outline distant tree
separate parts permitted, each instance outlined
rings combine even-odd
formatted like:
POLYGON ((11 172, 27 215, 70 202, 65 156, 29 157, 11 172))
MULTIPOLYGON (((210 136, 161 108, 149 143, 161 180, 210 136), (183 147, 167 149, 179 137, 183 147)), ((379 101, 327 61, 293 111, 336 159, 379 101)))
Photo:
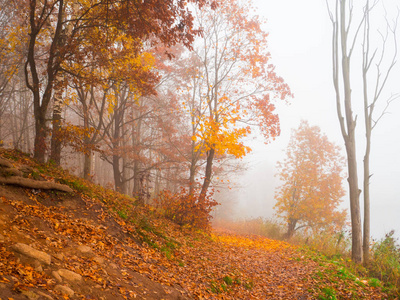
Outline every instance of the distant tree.
POLYGON ((343 186, 343 177, 344 159, 340 154, 340 148, 333 143, 329 141, 326 135, 322 134, 319 127, 315 126, 309 126, 308 122, 302 121, 298 129, 293 131, 286 153, 286 157, 283 162, 278 162, 278 167, 279 171, 278 175, 283 184, 278 189, 275 197, 277 201, 275 207, 278 216, 284 220, 288 224, 287 234, 287 238, 292 237, 296 230, 307 227, 313 230, 327 229, 332 227, 337 229, 342 227, 346 219, 346 211, 338 208, 345 193, 343 186))

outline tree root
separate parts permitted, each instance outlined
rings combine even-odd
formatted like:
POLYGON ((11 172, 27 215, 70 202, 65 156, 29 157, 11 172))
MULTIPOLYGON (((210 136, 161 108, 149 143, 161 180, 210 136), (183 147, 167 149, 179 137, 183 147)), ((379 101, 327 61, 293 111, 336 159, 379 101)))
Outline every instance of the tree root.
POLYGON ((5 177, 1 177, 0 175, 0 183, 4 184, 21 186, 22 187, 36 189, 53 190, 57 190, 70 193, 73 192, 73 189, 66 185, 48 181, 38 181, 31 179, 17 176, 5 177))

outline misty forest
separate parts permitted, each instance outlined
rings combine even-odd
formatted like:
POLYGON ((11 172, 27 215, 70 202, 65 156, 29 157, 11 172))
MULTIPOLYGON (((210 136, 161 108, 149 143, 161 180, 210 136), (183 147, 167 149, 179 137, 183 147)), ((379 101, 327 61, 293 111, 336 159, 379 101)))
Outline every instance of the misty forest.
POLYGON ((370 190, 375 167, 376 128, 383 126, 388 114, 398 115, 394 108, 399 99, 397 52, 400 8, 385 6, 385 1, 326 0, 324 14, 330 28, 326 57, 331 88, 319 102, 326 102, 338 136, 331 136, 311 120, 290 123, 288 142, 269 170, 277 180, 263 183, 273 195, 270 217, 241 214, 240 206, 251 206, 252 199, 241 199, 244 179, 255 140, 264 143, 263 156, 272 157, 267 147, 275 143, 290 120, 279 108, 289 110, 296 101, 296 92, 275 63, 268 30, 268 9, 263 16, 253 1, 231 0, 0 0, 0 299, 398 299, 400 295, 400 246, 395 225, 381 237, 372 236, 373 204, 381 201, 370 190))

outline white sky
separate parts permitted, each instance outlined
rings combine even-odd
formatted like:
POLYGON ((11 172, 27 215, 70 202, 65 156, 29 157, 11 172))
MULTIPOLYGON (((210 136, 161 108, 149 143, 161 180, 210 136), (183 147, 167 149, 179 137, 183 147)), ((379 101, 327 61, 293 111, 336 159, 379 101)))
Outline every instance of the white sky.
MULTIPOLYGON (((277 140, 266 146, 257 139, 253 142, 253 153, 245 159, 250 167, 247 173, 242 176, 241 181, 244 186, 240 192, 240 203, 238 211, 244 216, 250 217, 265 216, 273 216, 274 192, 273 186, 278 183, 274 176, 276 162, 284 158, 284 150, 288 142, 292 128, 297 128, 302 119, 308 120, 311 125, 318 125, 330 140, 343 147, 343 140, 340 133, 336 112, 335 97, 332 81, 331 42, 331 24, 324 0, 254 0, 259 15, 267 19, 266 31, 269 32, 269 49, 278 74, 284 78, 291 88, 295 96, 290 106, 280 105, 278 109, 280 117, 282 134, 277 140)), ((377 238, 394 228, 400 236, 400 195, 398 188, 400 181, 400 99, 390 107, 391 114, 386 115, 374 131, 371 159, 371 196, 372 236, 377 238)), ((392 83, 387 86, 387 95, 400 92, 400 55, 392 77, 392 83)), ((359 154, 358 165, 362 165, 364 136, 361 131, 363 126, 362 111, 358 111, 359 142, 357 146, 359 154)), ((386 0, 385 5, 389 12, 395 12, 398 0, 386 0)), ((353 86, 353 101, 361 100, 358 86, 353 86)), ((379 6, 375 17, 382 18, 382 6, 379 6)), ((359 172, 360 186, 362 188, 362 168, 359 172)), ((344 201, 344 205, 348 208, 348 197, 344 201)), ((353 69, 354 74, 358 71, 355 65, 353 69)), ((397 33, 399 41, 400 26, 397 33)), ((356 55, 361 51, 354 50, 356 55)))

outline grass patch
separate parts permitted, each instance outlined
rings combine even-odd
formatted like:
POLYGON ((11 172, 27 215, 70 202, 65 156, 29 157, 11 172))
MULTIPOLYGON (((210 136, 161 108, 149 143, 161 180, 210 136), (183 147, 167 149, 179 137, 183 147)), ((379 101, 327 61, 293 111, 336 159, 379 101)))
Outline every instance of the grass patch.
POLYGON ((122 219, 126 220, 128 217, 127 213, 125 211, 119 210, 121 211, 117 211, 117 213, 122 219))
POLYGON ((326 287, 322 289, 322 294, 318 296, 318 299, 323 300, 337 300, 336 294, 335 290, 334 290, 330 287, 326 287))
POLYGON ((380 280, 376 278, 371 278, 368 280, 368 284, 373 287, 381 287, 383 286, 380 280))
POLYGON ((223 281, 228 285, 232 285, 233 283, 233 279, 229 276, 225 276, 224 278, 223 276, 223 281))

